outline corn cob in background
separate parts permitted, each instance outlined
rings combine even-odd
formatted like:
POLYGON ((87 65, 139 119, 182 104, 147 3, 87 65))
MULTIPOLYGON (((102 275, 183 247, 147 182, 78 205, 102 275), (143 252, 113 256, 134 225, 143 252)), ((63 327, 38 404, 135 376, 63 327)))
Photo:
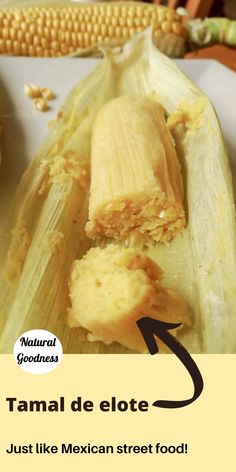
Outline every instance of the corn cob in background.
POLYGON ((57 57, 75 54, 97 54, 98 46, 113 47, 121 47, 136 33, 142 31, 151 25, 153 29, 153 40, 156 47, 170 57, 183 57, 185 50, 185 42, 186 32, 181 17, 172 9, 162 6, 138 2, 84 3, 58 3, 54 3, 50 6, 41 4, 37 5, 7 8, 1 8, 0 13, 0 54, 45 57, 57 57))

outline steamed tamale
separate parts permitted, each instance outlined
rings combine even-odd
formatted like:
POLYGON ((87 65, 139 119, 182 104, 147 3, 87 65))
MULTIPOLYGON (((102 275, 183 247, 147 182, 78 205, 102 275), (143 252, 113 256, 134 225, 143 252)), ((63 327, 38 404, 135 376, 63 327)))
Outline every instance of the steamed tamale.
POLYGON ((91 189, 89 207, 89 221, 86 228, 88 236, 92 238, 105 236, 119 240, 124 240, 134 237, 147 245, 155 241, 167 242, 185 226, 185 215, 183 207, 183 187, 180 166, 176 153, 173 139, 167 127, 163 108, 156 102, 145 97, 128 95, 113 99, 102 107, 95 120, 92 136, 91 165, 91 189))

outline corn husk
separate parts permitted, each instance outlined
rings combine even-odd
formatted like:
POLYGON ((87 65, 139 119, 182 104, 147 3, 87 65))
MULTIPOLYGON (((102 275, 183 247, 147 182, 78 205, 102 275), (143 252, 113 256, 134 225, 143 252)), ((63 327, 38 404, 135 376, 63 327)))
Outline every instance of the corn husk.
POLYGON ((63 107, 61 117, 52 127, 47 138, 21 181, 9 219, 9 223, 2 240, 4 256, 8 252, 8 258, 2 261, 1 288, 1 352, 10 352, 16 338, 24 331, 36 328, 47 329, 53 332, 60 338, 65 352, 128 352, 118 344, 107 347, 101 343, 88 343, 84 332, 79 329, 69 329, 66 324, 66 314, 69 304, 67 285, 70 275, 72 261, 81 257, 92 244, 85 235, 84 228, 87 218, 89 185, 81 185, 77 178, 47 180, 48 165, 52 165, 56 156, 64 156, 68 151, 75 150, 89 169, 91 128, 96 113, 103 103, 116 96, 128 94, 144 95, 156 99, 164 108, 169 117, 185 102, 194 103, 203 100, 204 106, 194 126, 176 126, 174 133, 177 152, 181 162, 185 189, 185 205, 187 213, 187 226, 183 233, 176 237, 167 245, 157 244, 146 252, 164 269, 164 286, 178 290, 187 303, 192 317, 192 328, 180 331, 179 339, 191 353, 236 353, 236 255, 235 220, 230 169, 220 127, 214 110, 209 100, 177 67, 174 63, 154 48, 151 39, 151 30, 134 37, 120 53, 107 51, 104 58, 92 74, 85 78, 70 94, 63 107), (13 258, 18 256, 13 242, 18 234, 17 246, 21 251, 15 267, 13 258), (9 243, 12 250, 9 264, 9 243), (24 253, 25 241, 28 245, 24 253))

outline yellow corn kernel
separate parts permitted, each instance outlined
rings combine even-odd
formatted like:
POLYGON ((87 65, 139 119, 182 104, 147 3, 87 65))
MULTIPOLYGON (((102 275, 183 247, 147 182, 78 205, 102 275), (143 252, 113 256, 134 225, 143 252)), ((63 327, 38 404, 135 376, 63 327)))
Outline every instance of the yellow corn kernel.
POLYGON ((47 101, 45 99, 41 98, 38 98, 34 100, 34 104, 36 109, 42 112, 44 112, 48 110, 48 108, 47 101))
POLYGON ((40 88, 41 94, 41 95, 44 99, 48 101, 49 100, 53 100, 55 98, 55 94, 54 93, 51 89, 47 88, 42 88, 41 90, 40 88))
POLYGON ((10 28, 10 39, 12 40, 16 39, 16 30, 14 28, 10 28))
POLYGON ((166 16, 167 20, 171 21, 174 20, 176 13, 174 9, 169 9, 166 14, 166 16))
POLYGON ((33 39, 32 35, 28 32, 26 32, 25 36, 25 40, 26 44, 30 45, 31 43, 32 45, 33 39))
POLYGON ((73 20, 73 26, 72 31, 75 32, 79 30, 79 23, 80 25, 79 21, 75 20, 74 22, 73 20))
POLYGON ((118 18, 114 16, 111 18, 111 23, 113 26, 117 26, 118 24, 118 18))
POLYGON ((6 49, 7 53, 11 53, 12 49, 12 43, 10 39, 7 39, 6 42, 6 49))
POLYGON ((40 45, 36 47, 36 56, 38 57, 42 57, 43 53, 42 47, 40 45))
POLYGON ((7 39, 9 35, 9 29, 6 27, 5 26, 2 30, 2 37, 3 39, 7 39))
POLYGON ((183 31, 183 27, 181 23, 179 22, 176 22, 172 23, 172 29, 175 34, 180 35, 181 35, 183 31))
POLYGON ((154 38, 158 39, 164 36, 163 35, 163 34, 161 30, 159 29, 158 29, 154 31, 154 38))
MULTIPOLYGON (((13 44, 13 52, 15 55, 19 55, 20 53, 20 46, 18 42, 19 41, 14 41, 13 44)), ((0 52, 4 52, 1 50, 1 46, 0 48, 0 52)))
MULTIPOLYGON (((22 21, 21 26, 21 30, 24 31, 28 31, 32 25, 33 24, 28 25, 25 21, 22 21)), ((36 32, 36 29, 35 30, 36 32)))
POLYGON ((121 36, 121 31, 122 31, 120 26, 117 26, 115 29, 115 34, 116 38, 120 38, 121 36))
POLYGON ((164 33, 169 33, 171 30, 171 23, 169 21, 165 21, 161 24, 161 28, 164 33))
POLYGON ((31 57, 35 57, 36 55, 36 50, 35 48, 32 44, 28 46, 28 55, 31 57))
POLYGON ((30 98, 37 98, 41 96, 41 92, 40 88, 36 85, 31 83, 32 84, 26 84, 24 87, 24 91, 25 95, 29 97, 30 98))
POLYGON ((122 36, 125 38, 129 37, 128 36, 128 28, 126 27, 125 26, 122 30, 122 36))

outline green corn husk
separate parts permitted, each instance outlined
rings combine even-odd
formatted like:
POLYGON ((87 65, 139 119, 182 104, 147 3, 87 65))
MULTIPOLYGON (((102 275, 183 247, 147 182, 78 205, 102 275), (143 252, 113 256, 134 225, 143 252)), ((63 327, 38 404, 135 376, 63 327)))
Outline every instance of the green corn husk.
POLYGON ((216 17, 211 18, 199 19, 191 20, 186 23, 188 34, 188 40, 189 44, 192 48, 205 47, 205 46, 217 43, 224 44, 231 46, 236 46, 236 21, 232 21, 226 18, 216 17))
POLYGON ((87 203, 89 186, 81 186, 76 171, 70 179, 50 181, 48 164, 39 164, 43 160, 52 165, 56 156, 66 156, 69 150, 76 151, 78 160, 89 165, 91 128, 96 113, 103 103, 116 96, 128 94, 134 94, 152 97, 160 102, 169 116, 184 102, 194 103, 203 99, 204 107, 197 124, 192 130, 177 125, 174 135, 178 154, 181 161, 184 181, 188 227, 168 245, 158 244, 147 252, 164 270, 164 286, 178 290, 187 303, 193 318, 192 328, 178 332, 179 339, 191 353, 236 353, 236 314, 236 244, 235 223, 231 176, 226 150, 217 117, 209 100, 178 68, 172 61, 156 50, 151 41, 151 31, 147 30, 133 38, 120 53, 106 52, 104 58, 94 71, 71 92, 62 109, 63 116, 50 130, 47 138, 23 178, 17 192, 7 231, 2 241, 6 251, 18 233, 17 247, 22 249, 14 275, 14 257, 3 261, 0 280, 1 294, 1 352, 11 352, 15 339, 23 332, 34 328, 48 329, 60 338, 64 351, 68 353, 127 352, 126 348, 113 344, 108 347, 100 343, 87 343, 84 331, 77 329, 69 329, 66 324, 66 314, 69 304, 67 285, 70 275, 72 261, 81 257, 91 245, 84 232, 84 226, 87 219, 87 203), (27 230, 28 240, 23 231, 11 235, 10 229, 23 227, 27 230), (43 195, 37 194, 46 180, 43 195), (52 246, 47 243, 53 233, 52 246), (29 246, 24 254, 24 242, 29 246))

